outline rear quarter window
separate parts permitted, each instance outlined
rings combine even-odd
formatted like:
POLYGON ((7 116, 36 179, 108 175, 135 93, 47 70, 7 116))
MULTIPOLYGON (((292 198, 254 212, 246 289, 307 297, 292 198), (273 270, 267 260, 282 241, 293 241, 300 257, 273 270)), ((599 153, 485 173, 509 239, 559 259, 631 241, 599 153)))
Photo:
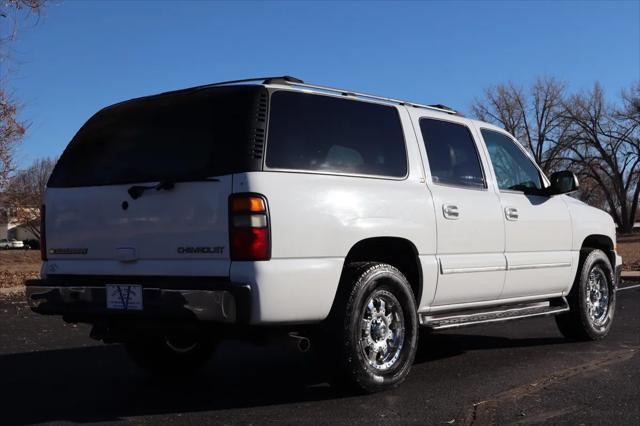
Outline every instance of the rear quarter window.
POLYGON ((406 149, 402 127, 397 109, 391 106, 326 96, 284 91, 272 93, 267 143, 266 166, 271 169, 288 169, 318 172, 379 176, 397 178, 405 177, 407 173, 406 149))

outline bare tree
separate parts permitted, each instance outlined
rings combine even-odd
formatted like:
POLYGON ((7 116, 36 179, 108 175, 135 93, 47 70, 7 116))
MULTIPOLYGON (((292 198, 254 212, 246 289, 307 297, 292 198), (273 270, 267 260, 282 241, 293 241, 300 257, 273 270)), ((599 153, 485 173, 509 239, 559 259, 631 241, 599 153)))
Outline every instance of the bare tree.
POLYGON ((44 7, 47 0, 0 0, 0 190, 6 185, 8 177, 14 170, 13 159, 16 148, 21 142, 26 130, 26 122, 18 120, 18 104, 11 97, 6 89, 9 49, 10 42, 15 40, 19 22, 33 16, 39 16, 44 7))
POLYGON ((56 163, 56 159, 46 158, 37 160, 28 168, 17 173, 11 179, 4 194, 5 196, 5 202, 12 212, 12 220, 27 228, 38 240, 40 237, 40 211, 44 192, 50 175, 56 163))
POLYGON ((45 5, 49 0, 0 0, 0 17, 7 21, 3 27, 1 34, 0 42, 6 42, 14 40, 18 32, 18 26, 19 22, 34 16, 38 18, 44 9, 45 5))
POLYGON ((561 161, 562 154, 565 148, 563 144, 567 124, 562 113, 565 87, 561 82, 549 77, 542 77, 536 79, 528 91, 512 83, 497 85, 486 90, 483 98, 476 100, 472 106, 472 112, 477 118, 500 126, 516 137, 531 153, 545 173, 556 171, 561 161))
POLYGON ((34 20, 38 21, 49 0, 0 0, 0 82, 4 82, 9 71, 10 45, 16 40, 19 33, 20 25, 34 20))
POLYGON ((591 91, 571 96, 564 104, 564 115, 570 126, 565 135, 566 145, 569 151, 567 157, 584 181, 598 188, 600 193, 605 199, 608 208, 621 232, 628 233, 632 230, 640 196, 640 107, 640 83, 635 83, 630 89, 622 93, 620 106, 616 107, 606 104, 602 87, 597 82, 591 91))
POLYGON ((17 106, 11 100, 5 92, 0 88, 0 190, 6 185, 8 177, 13 171, 13 159, 16 147, 21 141, 26 129, 26 125, 17 118, 17 106))

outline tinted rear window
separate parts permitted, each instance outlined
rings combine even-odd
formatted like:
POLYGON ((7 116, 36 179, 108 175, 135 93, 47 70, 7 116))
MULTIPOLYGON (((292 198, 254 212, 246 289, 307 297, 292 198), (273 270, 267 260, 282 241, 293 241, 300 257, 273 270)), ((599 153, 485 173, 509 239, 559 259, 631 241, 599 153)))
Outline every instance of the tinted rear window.
POLYGON ((395 177, 404 177, 407 173, 406 149, 401 122, 396 107, 325 96, 284 91, 274 92, 271 98, 266 163, 268 168, 288 169, 395 177))
POLYGON ((50 179, 49 187, 89 186, 170 180, 188 180, 232 173, 245 169, 249 156, 251 133, 255 134, 256 116, 255 106, 261 87, 234 86, 185 91, 133 100, 107 108, 97 113, 80 129, 63 154, 50 179))
POLYGON ((460 124, 434 119, 420 119, 420 126, 427 154, 432 177, 434 183, 473 187, 486 187, 484 177, 474 139, 466 126, 460 124))

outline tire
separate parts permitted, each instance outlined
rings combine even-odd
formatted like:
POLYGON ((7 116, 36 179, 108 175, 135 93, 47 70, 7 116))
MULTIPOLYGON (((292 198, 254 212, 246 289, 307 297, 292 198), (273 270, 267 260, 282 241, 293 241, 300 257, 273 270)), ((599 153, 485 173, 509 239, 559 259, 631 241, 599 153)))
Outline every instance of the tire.
POLYGON ((349 263, 345 268, 337 300, 332 313, 333 319, 333 335, 338 341, 334 343, 338 348, 338 364, 340 368, 333 380, 334 384, 345 385, 359 392, 373 393, 397 387, 406 379, 415 357, 418 339, 418 324, 415 299, 410 285, 405 277, 399 270, 387 264, 367 262, 349 263))
POLYGON ((571 291, 567 298, 571 311, 556 317, 556 322, 562 334, 570 340, 583 341, 590 341, 602 339, 609 333, 613 320, 616 302, 616 287, 613 269, 607 256, 602 250, 592 249, 581 254, 581 264, 571 291))
POLYGON ((142 335, 136 339, 125 343, 125 347, 129 355, 137 365, 155 375, 183 375, 193 373, 208 361, 216 348, 217 343, 213 338, 202 335, 196 336, 188 336, 172 337, 152 335, 142 335))

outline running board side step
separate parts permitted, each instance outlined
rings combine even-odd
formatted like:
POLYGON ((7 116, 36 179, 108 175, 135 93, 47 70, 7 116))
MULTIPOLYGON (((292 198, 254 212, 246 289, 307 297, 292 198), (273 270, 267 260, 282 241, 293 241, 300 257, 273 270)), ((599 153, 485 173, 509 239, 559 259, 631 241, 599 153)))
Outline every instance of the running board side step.
POLYGON ((475 325, 492 323, 558 314, 569 311, 569 306, 565 297, 541 302, 503 306, 477 310, 467 310, 455 312, 439 313, 435 313, 431 314, 427 313, 419 314, 420 324, 432 330, 443 330, 470 326, 475 325))

